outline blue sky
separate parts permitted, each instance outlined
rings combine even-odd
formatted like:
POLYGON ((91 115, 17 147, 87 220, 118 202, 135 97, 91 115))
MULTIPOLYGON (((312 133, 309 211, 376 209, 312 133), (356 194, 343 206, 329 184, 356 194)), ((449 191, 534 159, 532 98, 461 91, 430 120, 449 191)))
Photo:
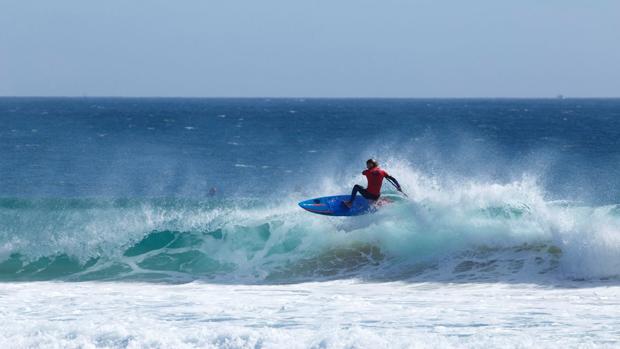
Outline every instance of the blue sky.
POLYGON ((0 0, 0 96, 150 96, 261 97, 553 97, 558 94, 583 97, 620 97, 620 1, 525 0, 519 1, 370 1, 364 0, 322 1, 223 1, 193 0, 175 1, 139 0, 131 1, 109 0, 105 1, 61 0, 56 1, 0 0))

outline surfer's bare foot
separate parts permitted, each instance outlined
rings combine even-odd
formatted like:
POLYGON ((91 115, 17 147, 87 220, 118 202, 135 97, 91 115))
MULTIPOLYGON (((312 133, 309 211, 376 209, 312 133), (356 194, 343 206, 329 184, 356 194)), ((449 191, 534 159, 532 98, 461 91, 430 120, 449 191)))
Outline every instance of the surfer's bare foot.
POLYGON ((349 208, 353 207, 352 206, 352 202, 350 201, 343 201, 343 204, 349 208))

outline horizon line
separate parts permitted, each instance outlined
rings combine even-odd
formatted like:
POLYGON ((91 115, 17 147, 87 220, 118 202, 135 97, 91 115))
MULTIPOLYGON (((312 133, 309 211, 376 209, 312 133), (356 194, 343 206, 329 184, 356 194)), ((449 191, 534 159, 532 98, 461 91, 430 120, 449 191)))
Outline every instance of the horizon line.
POLYGON ((392 97, 370 96, 314 96, 310 97, 304 96, 145 96, 129 96, 107 95, 12 95, 0 95, 0 98, 47 98, 96 99, 101 98, 136 99, 384 99, 403 100, 407 99, 414 100, 449 99, 460 100, 467 99, 472 100, 479 99, 530 100, 534 99, 549 100, 582 99, 620 99, 620 96, 598 96, 594 97, 574 96, 566 96, 559 94, 556 96, 532 96, 526 97, 494 96, 475 97, 471 96, 429 97, 392 97))

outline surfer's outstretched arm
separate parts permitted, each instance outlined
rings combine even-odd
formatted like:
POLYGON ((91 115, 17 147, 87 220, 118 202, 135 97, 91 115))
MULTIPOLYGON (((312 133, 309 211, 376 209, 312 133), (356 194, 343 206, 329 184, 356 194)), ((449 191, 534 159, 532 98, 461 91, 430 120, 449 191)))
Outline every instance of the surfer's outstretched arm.
POLYGON ((389 175, 388 175, 384 177, 393 184, 397 189, 397 190, 401 191, 401 187, 397 180, 393 177, 389 175))

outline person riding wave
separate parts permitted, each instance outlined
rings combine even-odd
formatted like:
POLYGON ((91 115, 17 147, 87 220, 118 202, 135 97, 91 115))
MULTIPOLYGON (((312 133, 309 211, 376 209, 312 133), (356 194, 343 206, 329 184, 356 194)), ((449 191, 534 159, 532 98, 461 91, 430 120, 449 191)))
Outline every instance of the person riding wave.
POLYGON ((366 189, 361 186, 356 184, 353 188, 351 195, 350 200, 342 202, 348 207, 351 208, 358 192, 365 198, 374 201, 379 200, 382 183, 384 178, 391 182, 395 186, 397 190, 402 192, 401 187, 397 180, 391 176, 384 170, 380 168, 378 162, 374 159, 368 159, 366 162, 367 169, 362 172, 363 175, 367 177, 368 185, 366 189))

